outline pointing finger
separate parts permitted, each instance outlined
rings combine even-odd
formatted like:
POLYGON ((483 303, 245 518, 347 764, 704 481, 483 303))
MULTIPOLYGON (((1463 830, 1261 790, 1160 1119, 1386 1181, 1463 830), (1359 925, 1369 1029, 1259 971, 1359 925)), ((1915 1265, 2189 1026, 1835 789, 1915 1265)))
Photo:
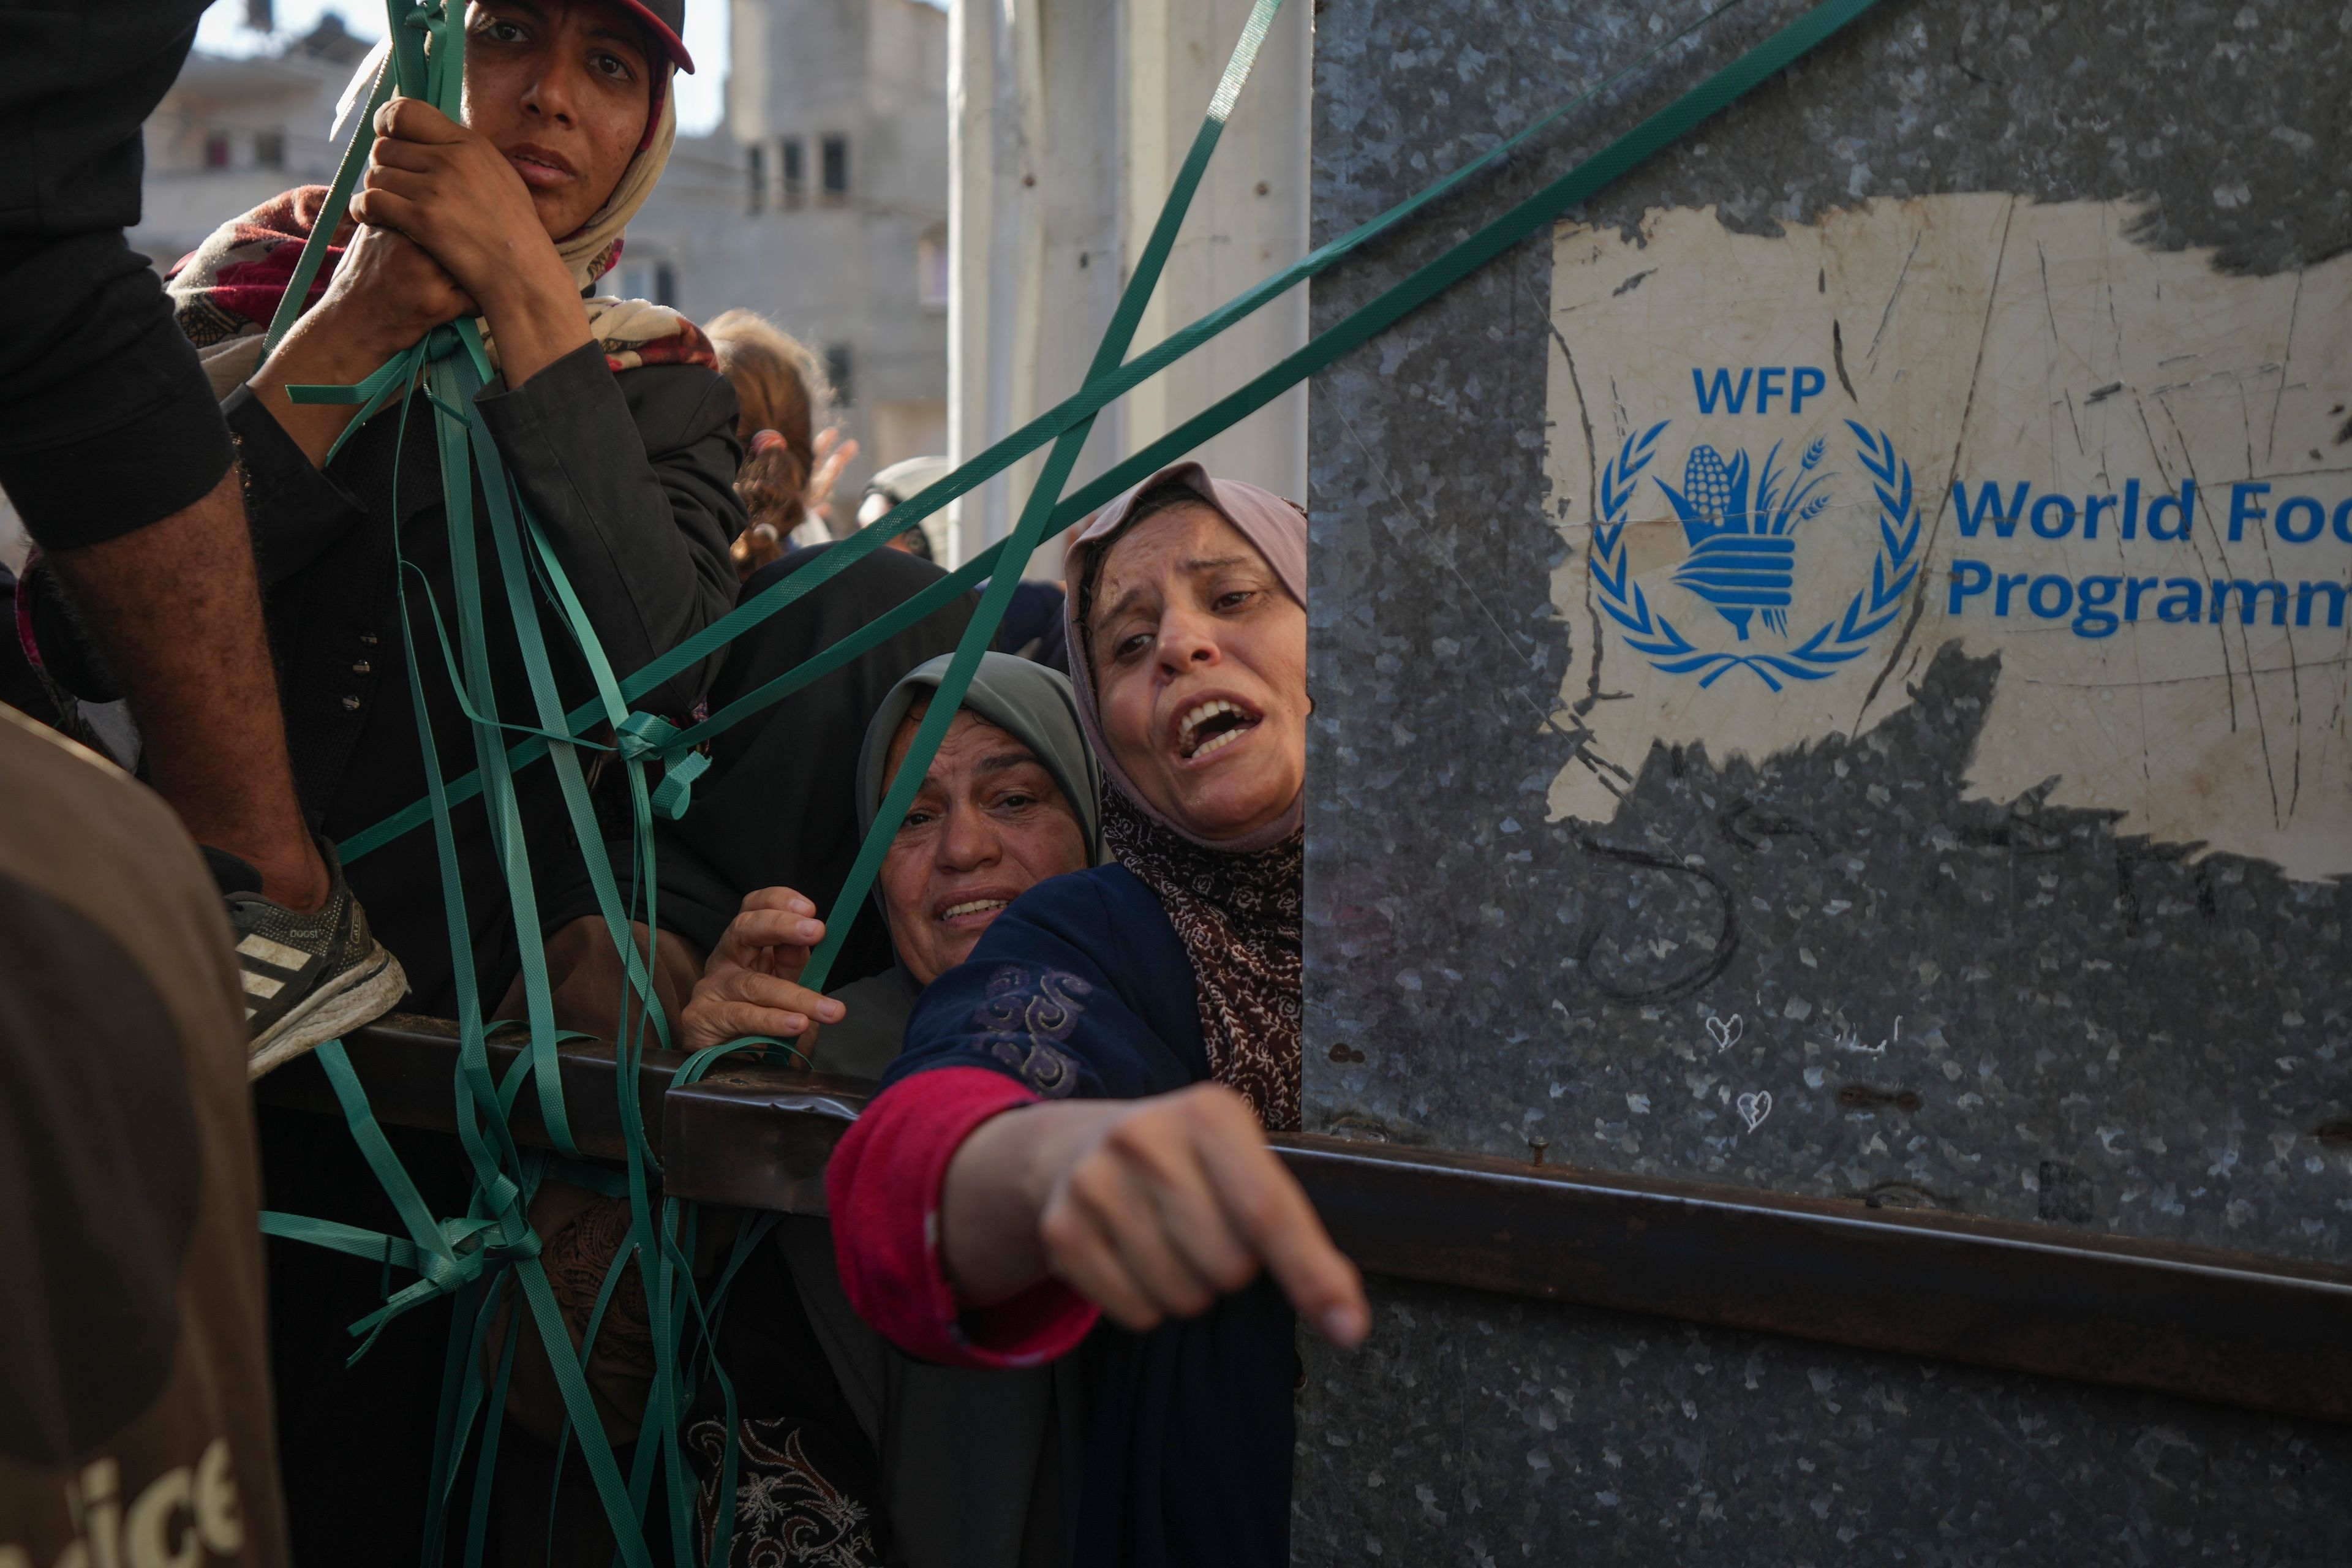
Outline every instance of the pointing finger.
POLYGON ((1227 1214, 1279 1284, 1293 1306, 1333 1342, 1349 1349, 1361 1342, 1370 1328, 1369 1306, 1357 1268, 1333 1244, 1297 1181, 1265 1144, 1253 1117, 1244 1135, 1223 1121, 1203 1131, 1203 1160, 1227 1214))

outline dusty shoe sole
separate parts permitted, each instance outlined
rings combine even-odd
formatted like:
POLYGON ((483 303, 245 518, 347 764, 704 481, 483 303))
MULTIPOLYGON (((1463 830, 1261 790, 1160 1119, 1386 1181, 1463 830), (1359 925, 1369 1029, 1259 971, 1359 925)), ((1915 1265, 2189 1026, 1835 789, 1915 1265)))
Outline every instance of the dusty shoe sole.
POLYGON ((328 1040, 334 1039, 383 1016, 397 1004, 409 984, 400 963, 379 942, 368 959, 334 977, 250 1044, 248 1060, 248 1081, 255 1080, 328 1040))

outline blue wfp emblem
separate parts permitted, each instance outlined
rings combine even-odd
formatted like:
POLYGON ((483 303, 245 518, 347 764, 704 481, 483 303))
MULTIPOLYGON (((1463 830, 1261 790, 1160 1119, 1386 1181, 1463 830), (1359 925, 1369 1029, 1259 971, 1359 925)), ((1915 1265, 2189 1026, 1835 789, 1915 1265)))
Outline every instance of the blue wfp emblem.
POLYGON ((1588 558, 1601 608, 1619 626, 1628 646, 1666 674, 1696 674, 1703 689, 1735 668, 1747 668, 1775 692, 1788 680, 1820 680, 1865 651, 1872 639, 1894 619, 1916 573, 1921 531, 1908 464, 1898 458, 1886 436, 1848 420, 1859 463, 1872 479, 1876 500, 1878 538, 1870 583, 1856 591, 1841 614, 1798 640, 1788 626, 1803 563, 1797 550, 1801 529, 1832 526, 1817 521, 1833 500, 1823 439, 1786 458, 1778 442, 1757 461, 1742 449, 1727 458, 1709 443, 1690 448, 1679 489, 1654 474, 1648 477, 1680 524, 1689 552, 1670 578, 1731 629, 1732 647, 1708 648, 1692 641, 1630 575, 1624 533, 1633 503, 1670 421, 1662 421, 1627 438, 1601 476, 1588 558))

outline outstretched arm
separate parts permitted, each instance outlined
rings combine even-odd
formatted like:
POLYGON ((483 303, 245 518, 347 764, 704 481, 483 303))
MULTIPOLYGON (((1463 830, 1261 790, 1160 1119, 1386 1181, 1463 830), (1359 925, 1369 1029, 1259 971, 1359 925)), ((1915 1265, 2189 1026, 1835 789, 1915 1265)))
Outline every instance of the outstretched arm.
POLYGON ((1357 1270, 1335 1247, 1296 1181, 1269 1149, 1256 1119, 1235 1092, 1213 1082, 1140 1100, 1075 1100, 1035 1104, 998 1114, 971 1132, 949 1163, 940 1205, 940 1250, 944 1271, 961 1306, 978 1310, 1009 1300, 1049 1277, 1062 1280, 1131 1331, 1145 1331, 1167 1319, 1191 1317, 1269 1270, 1297 1310, 1335 1343, 1353 1347, 1370 1331, 1369 1308, 1357 1270))

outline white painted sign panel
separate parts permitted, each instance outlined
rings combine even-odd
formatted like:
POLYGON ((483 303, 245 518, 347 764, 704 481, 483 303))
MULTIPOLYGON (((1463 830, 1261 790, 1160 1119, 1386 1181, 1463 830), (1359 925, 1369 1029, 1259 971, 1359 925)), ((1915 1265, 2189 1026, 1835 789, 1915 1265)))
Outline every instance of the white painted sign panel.
POLYGON ((1874 202, 1772 237, 1729 233, 1708 210, 1653 213, 1637 240, 1564 224, 1555 236, 1548 467, 1569 553, 1552 585, 1578 652, 1561 695, 1595 738, 1552 785, 1553 815, 1604 821, 1654 740, 1759 758, 1882 721, 1945 644, 2001 658, 1997 692, 1966 783, 1972 795, 2006 801, 2055 778, 2051 804, 2122 811, 2119 831, 2266 858, 2304 878, 2352 872, 2352 257, 2283 276, 2224 277, 2205 253, 2153 251, 2134 240, 2135 207, 1983 195, 1874 202))

